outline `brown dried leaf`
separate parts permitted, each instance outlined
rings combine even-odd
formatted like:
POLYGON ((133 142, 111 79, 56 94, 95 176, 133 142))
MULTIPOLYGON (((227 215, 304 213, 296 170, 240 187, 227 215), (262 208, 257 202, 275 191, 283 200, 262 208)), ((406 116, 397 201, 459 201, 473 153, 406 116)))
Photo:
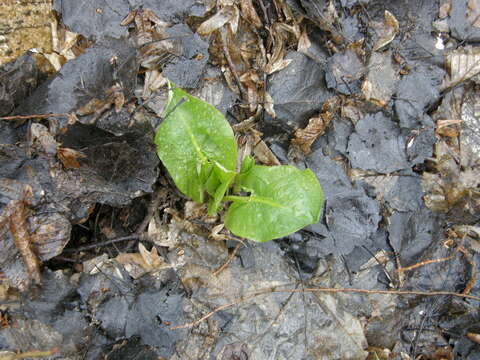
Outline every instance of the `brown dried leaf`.
POLYGON ((247 140, 250 144, 249 145, 252 150, 255 157, 260 163, 267 165, 280 165, 281 163, 261 138, 261 133, 254 129, 249 129, 249 136, 247 140))
POLYGON ((468 5, 467 18, 467 22, 473 26, 476 27, 480 27, 480 0, 468 0, 467 5, 468 5))
POLYGON ((451 10, 451 3, 447 1, 446 0, 439 8, 439 18, 442 19, 443 19, 450 15, 449 14, 451 10))
POLYGON ((221 224, 214 226, 212 229, 209 237, 213 239, 218 241, 227 240, 228 238, 229 237, 221 233, 221 232, 224 228, 224 224, 221 224))
POLYGON ((241 12, 246 21, 253 25, 257 28, 259 28, 263 27, 263 24, 258 15, 254 7, 253 6, 252 0, 240 0, 240 6, 241 12))
POLYGON ((106 105, 109 102, 106 100, 102 100, 95 98, 93 98, 84 105, 77 109, 76 114, 82 116, 84 116, 89 115, 94 113, 106 105))
MULTIPOLYGON (((12 235, 15 245, 22 257, 26 269, 29 276, 37 285, 41 284, 40 261, 34 251, 28 227, 29 210, 26 204, 23 200, 12 200, 7 205, 4 211, 8 212, 9 217, 8 222, 10 232, 12 235)), ((30 186, 26 185, 25 188, 25 192, 31 194, 32 190, 30 186)))
POLYGON ((60 161, 66 169, 76 169, 81 167, 80 162, 79 164, 78 159, 86 158, 87 156, 81 152, 79 151, 68 148, 64 148, 60 147, 57 150, 57 156, 60 161))
POLYGON ((323 105, 319 116, 311 118, 307 126, 303 129, 297 129, 291 142, 291 144, 300 148, 305 154, 309 154, 311 151, 310 147, 317 137, 323 134, 333 118, 333 117, 339 108, 340 101, 337 96, 326 101, 323 105))
MULTIPOLYGON (((235 6, 226 6, 219 11, 211 17, 205 21, 198 27, 197 32, 199 35, 204 36, 208 35, 222 27, 228 22, 233 21, 235 16, 235 6)), ((238 9, 237 12, 238 14, 238 9)))
POLYGON ((311 43, 308 37, 308 35, 306 29, 304 29, 301 33, 300 38, 299 36, 298 42, 297 51, 302 53, 307 54, 307 50, 311 47, 311 43))
POLYGON ((115 259, 118 263, 122 265, 128 273, 133 279, 138 279, 147 273, 150 270, 147 270, 148 266, 140 253, 120 253, 115 259))
POLYGON ((442 89, 450 88, 460 83, 471 79, 476 82, 480 82, 479 76, 480 70, 480 47, 469 47, 471 46, 457 49, 449 53, 446 57, 446 67, 449 74, 442 85, 442 89))
POLYGON ((265 91, 264 94, 264 108, 267 113, 274 118, 276 118, 276 114, 274 108, 274 101, 270 94, 269 93, 265 91))
POLYGON ((147 70, 145 74, 145 81, 142 96, 143 99, 147 99, 155 92, 167 84, 167 79, 163 77, 160 71, 156 70, 147 70))
POLYGON ((202 218, 203 216, 207 214, 207 205, 203 203, 197 203, 193 201, 187 201, 185 204, 184 213, 184 217, 189 220, 202 218))
POLYGON ((372 24, 379 38, 373 46, 373 50, 376 51, 380 49, 390 43, 395 37, 399 30, 399 24, 397 20, 394 15, 387 10, 385 10, 384 17, 384 21, 381 23, 376 23, 372 24))
POLYGON ((148 226, 147 233, 149 240, 153 241, 154 245, 172 248, 179 246, 181 229, 177 224, 175 220, 172 220, 169 225, 159 223, 154 216, 150 221, 148 226))
POLYGON ((263 87, 263 83, 260 78, 257 72, 253 68, 245 73, 240 77, 240 80, 246 89, 247 91, 247 103, 248 101, 250 111, 254 112, 258 106, 260 102, 259 100, 260 96, 258 93, 258 89, 263 87))
POLYGON ((55 155, 57 151, 58 144, 55 140, 54 136, 50 133, 47 127, 41 124, 37 123, 32 123, 29 129, 30 145, 38 144, 39 148, 38 150, 47 154, 48 155, 55 155))
POLYGON ((292 61, 292 59, 282 59, 272 64, 267 64, 265 71, 267 75, 270 75, 278 71, 285 69, 292 61))

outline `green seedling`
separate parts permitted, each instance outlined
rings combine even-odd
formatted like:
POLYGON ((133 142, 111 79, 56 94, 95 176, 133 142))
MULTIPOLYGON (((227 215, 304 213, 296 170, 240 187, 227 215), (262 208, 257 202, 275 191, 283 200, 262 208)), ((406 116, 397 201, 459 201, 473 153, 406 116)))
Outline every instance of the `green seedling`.
POLYGON ((301 170, 290 165, 272 166, 257 165, 251 156, 244 158, 239 172, 236 168, 237 158, 237 146, 233 131, 225 117, 213 106, 189 94, 170 83, 168 102, 164 112, 165 118, 156 133, 155 140, 158 155, 180 191, 187 196, 200 203, 207 201, 209 214, 215 214, 226 204, 230 203, 225 216, 225 226, 235 235, 260 242, 286 236, 310 224, 318 222, 324 199, 322 188, 311 170, 301 170))

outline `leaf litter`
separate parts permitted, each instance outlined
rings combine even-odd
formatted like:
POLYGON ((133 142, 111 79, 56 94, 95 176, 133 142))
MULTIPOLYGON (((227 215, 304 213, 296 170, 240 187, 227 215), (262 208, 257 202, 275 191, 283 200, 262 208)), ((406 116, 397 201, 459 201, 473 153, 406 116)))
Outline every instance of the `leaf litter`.
POLYGON ((28 53, 0 69, 0 116, 17 117, 0 121, 1 138, 0 161, 2 218, 1 241, 2 302, 21 300, 24 305, 3 305, 13 325, 0 328, 0 345, 5 349, 27 354, 33 342, 45 357, 59 351, 66 358, 128 358, 132 352, 171 359, 198 358, 293 359, 390 357, 395 358, 478 358, 478 280, 478 151, 476 71, 476 2, 466 1, 398 4, 392 1, 268 1, 260 0, 187 2, 123 1, 113 3, 106 0, 80 8, 76 2, 53 2, 63 24, 56 26, 54 55, 44 54, 43 66, 37 54, 28 53), (167 77, 220 109, 236 130, 240 161, 251 153, 264 164, 288 163, 312 169, 325 189, 326 205, 319 222, 282 240, 263 244, 243 243, 221 227, 226 214, 213 217, 177 192, 156 159, 152 140, 165 100, 167 77), (317 287, 373 291, 328 294, 301 291, 317 287), (444 295, 420 296, 418 290, 464 293, 465 297, 444 295), (172 330, 172 326, 194 323, 194 331, 172 330), (445 19, 440 36, 433 23, 445 19), (167 196, 145 195, 163 189, 167 196), (25 189, 31 189, 31 199, 22 195, 25 189), (390 290, 406 290, 409 295, 395 293, 390 290), (440 39, 445 49, 434 48, 440 39), (41 281, 41 289, 28 286, 41 281))

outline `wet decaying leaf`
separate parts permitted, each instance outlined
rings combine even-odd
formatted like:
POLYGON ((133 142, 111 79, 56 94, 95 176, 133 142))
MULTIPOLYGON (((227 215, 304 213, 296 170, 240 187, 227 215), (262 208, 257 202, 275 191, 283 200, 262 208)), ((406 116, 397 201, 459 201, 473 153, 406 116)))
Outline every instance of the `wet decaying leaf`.
POLYGON ((375 52, 371 54, 367 64, 368 72, 362 86, 362 91, 365 99, 381 107, 386 107, 396 89, 398 79, 398 75, 393 63, 392 57, 390 52, 387 51, 382 53, 375 52))
POLYGON ((8 227, 13 239, 15 245, 22 257, 27 272, 29 276, 35 284, 39 285, 41 284, 40 263, 38 256, 34 251, 27 221, 29 214, 28 205, 29 199, 27 198, 33 196, 31 187, 26 186, 22 195, 26 199, 13 200, 8 203, 3 210, 2 217, 7 217, 7 219, 2 221, 3 225, 8 221, 8 227))
POLYGON ((339 92, 346 95, 354 95, 360 91, 361 83, 361 78, 363 77, 365 69, 361 59, 354 49, 348 49, 344 52, 340 53, 340 52, 331 57, 328 61, 328 70, 326 74, 326 81, 328 88, 334 89, 339 92))
POLYGON ((86 155, 79 151, 77 151, 72 149, 59 147, 57 150, 57 154, 58 158, 62 164, 66 169, 77 169, 81 167, 80 162, 79 164, 79 159, 86 158, 86 155))
POLYGON ((27 53, 8 63, 0 68, 0 116, 4 116, 7 115, 25 98, 46 78, 46 74, 41 71, 38 66, 33 53, 27 53))

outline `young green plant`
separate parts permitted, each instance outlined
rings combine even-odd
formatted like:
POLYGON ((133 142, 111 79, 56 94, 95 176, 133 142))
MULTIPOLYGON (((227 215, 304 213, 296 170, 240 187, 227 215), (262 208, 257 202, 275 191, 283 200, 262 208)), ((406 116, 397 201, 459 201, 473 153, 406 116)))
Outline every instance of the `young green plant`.
POLYGON ((324 199, 320 184, 311 170, 301 170, 291 165, 269 166, 256 165, 254 159, 249 156, 243 160, 240 171, 236 170, 237 158, 237 146, 233 131, 225 117, 213 106, 189 94, 170 83, 168 102, 164 112, 164 119, 156 133, 155 140, 158 155, 180 191, 197 202, 204 202, 208 199, 208 214, 214 214, 226 203, 230 203, 224 219, 226 228, 238 236, 261 242, 286 236, 310 224, 318 222, 324 199))

